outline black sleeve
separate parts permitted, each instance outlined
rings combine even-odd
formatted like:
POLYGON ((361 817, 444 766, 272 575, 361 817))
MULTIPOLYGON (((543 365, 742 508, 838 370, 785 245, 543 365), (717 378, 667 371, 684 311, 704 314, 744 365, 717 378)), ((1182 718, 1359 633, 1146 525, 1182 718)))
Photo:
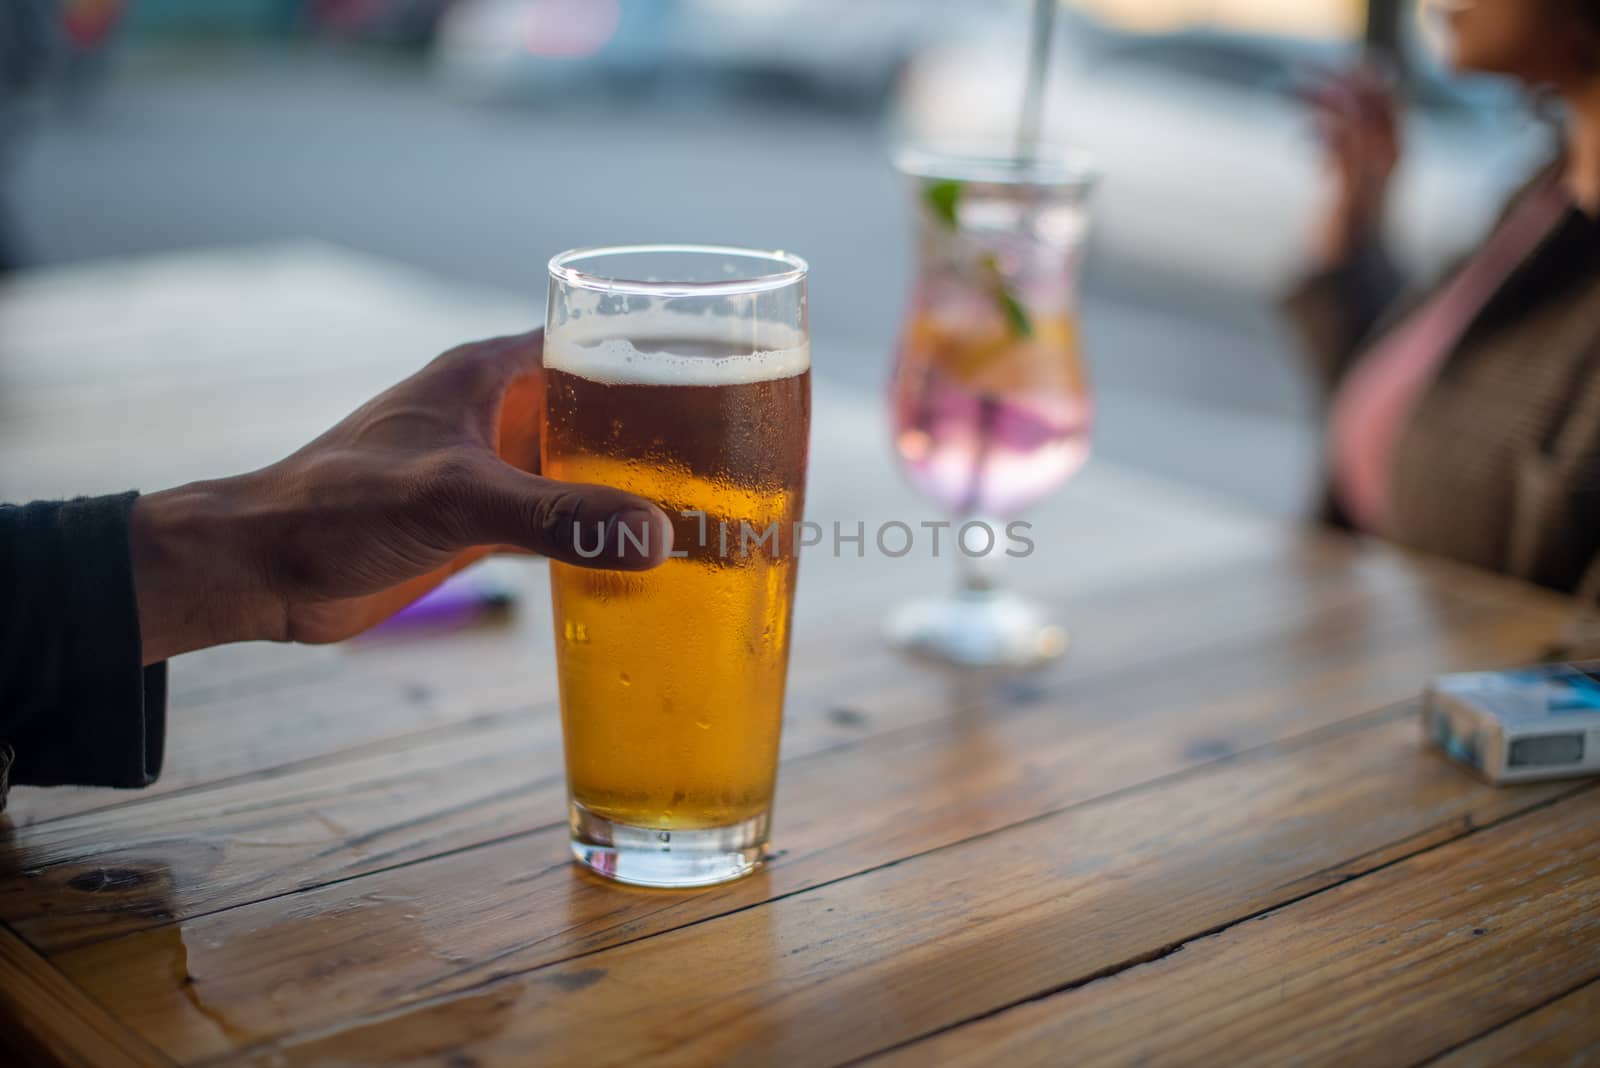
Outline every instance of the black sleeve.
POLYGON ((0 803, 3 807, 7 756, 10 784, 138 787, 150 784, 160 771, 164 744, 166 664, 143 668, 129 541, 130 512, 137 493, 0 507, 0 803))

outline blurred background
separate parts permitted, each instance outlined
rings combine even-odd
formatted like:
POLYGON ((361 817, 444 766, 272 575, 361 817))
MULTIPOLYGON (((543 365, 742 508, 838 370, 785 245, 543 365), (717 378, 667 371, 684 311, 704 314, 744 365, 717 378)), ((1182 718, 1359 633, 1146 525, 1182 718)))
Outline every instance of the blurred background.
MULTIPOLYGON (((564 247, 621 242, 690 241, 792 248, 811 260, 815 373, 869 397, 883 389, 911 266, 909 205, 887 159, 895 141, 1007 137, 1022 89, 1029 4, 1021 0, 4 0, 0 17, 0 256, 11 271, 171 251, 314 238, 519 296, 533 325, 542 314, 546 258, 564 247)), ((1507 84, 1446 79, 1423 48, 1411 4, 1388 0, 1183 0, 1069 0, 1061 5, 1046 130, 1092 156, 1102 174, 1082 310, 1088 356, 1102 395, 1098 454, 1281 512, 1302 508, 1315 481, 1314 400, 1274 308, 1299 271, 1324 189, 1317 147, 1297 92, 1317 70, 1352 63, 1372 41, 1401 58, 1407 149, 1392 210, 1394 249, 1421 276, 1437 270, 1482 234, 1504 195, 1551 146, 1551 133, 1507 84)))

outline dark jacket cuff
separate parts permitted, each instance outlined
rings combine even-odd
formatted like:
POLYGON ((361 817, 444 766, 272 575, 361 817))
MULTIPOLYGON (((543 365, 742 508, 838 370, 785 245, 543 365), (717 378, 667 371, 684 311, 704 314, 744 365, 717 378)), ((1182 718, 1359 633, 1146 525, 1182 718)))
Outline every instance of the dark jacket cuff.
POLYGON ((8 775, 11 785, 75 785, 137 787, 152 783, 161 769, 165 730, 166 664, 143 667, 129 539, 130 514, 136 493, 119 496, 33 504, 8 511, 8 581, 9 603, 0 606, 6 618, 0 621, 12 650, 0 658, 0 737, 15 753, 8 775))

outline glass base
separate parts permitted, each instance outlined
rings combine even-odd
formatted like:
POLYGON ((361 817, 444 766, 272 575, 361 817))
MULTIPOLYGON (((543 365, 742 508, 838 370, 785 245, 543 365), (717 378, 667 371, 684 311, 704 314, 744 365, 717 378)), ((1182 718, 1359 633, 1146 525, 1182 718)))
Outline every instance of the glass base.
POLYGON ((964 590, 950 597, 917 600, 901 607, 888 618, 887 637, 893 647, 931 661, 964 668, 1035 669, 1062 658, 1070 642, 1065 629, 1049 621, 1038 607, 1013 593, 989 590, 964 590))
POLYGON ((769 816, 765 814, 740 823, 721 827, 671 831, 621 824, 600 816, 573 801, 569 807, 572 852, 577 861, 597 874, 618 882, 646 887, 687 888, 708 886, 735 880, 753 873, 761 864, 767 848, 769 816))

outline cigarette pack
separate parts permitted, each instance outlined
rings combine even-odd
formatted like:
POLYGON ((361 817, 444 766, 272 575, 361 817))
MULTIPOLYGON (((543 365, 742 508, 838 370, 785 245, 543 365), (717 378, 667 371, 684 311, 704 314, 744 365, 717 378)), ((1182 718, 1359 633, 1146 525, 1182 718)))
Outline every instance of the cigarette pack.
POLYGON ((1439 677, 1427 688, 1422 707, 1423 728, 1428 741, 1495 784, 1600 774, 1600 661, 1586 663, 1550 664, 1505 671, 1454 674, 1439 677))

